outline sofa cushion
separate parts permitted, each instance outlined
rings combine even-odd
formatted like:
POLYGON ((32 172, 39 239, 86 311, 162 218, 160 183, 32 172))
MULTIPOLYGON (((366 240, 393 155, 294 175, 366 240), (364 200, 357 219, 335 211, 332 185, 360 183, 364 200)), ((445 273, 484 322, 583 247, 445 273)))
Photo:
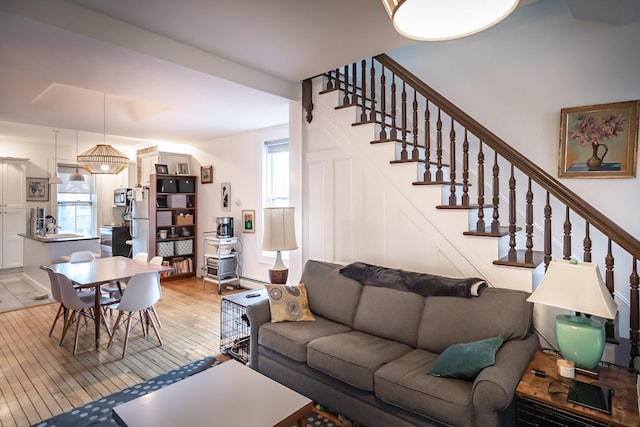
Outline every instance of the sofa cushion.
POLYGON ((503 342, 502 336, 498 336, 469 343, 461 343, 453 344, 443 351, 432 366, 426 373, 437 376, 467 379, 474 379, 484 368, 495 364, 495 355, 503 342))
POLYGON ((376 336, 357 331, 350 331, 346 333, 319 338, 310 342, 308 346, 307 361, 308 365, 348 384, 367 391, 373 391, 373 374, 382 365, 398 358, 412 350, 410 346, 376 336))
POLYGON ((384 365, 376 371, 374 376, 376 397, 388 403, 419 413, 448 425, 472 425, 473 404, 471 399, 473 382, 466 380, 438 377, 425 374, 438 355, 421 349, 416 349, 401 357, 384 365))
POLYGON ((425 298, 414 293, 379 287, 364 286, 353 323, 353 329, 359 330, 374 335, 404 343, 416 347, 417 333, 425 298))
POLYGON ((308 260, 305 265, 300 282, 305 284, 307 291, 310 310, 315 314, 346 325, 351 326, 360 295, 362 286, 359 282, 346 278, 339 273, 341 265, 312 260, 308 260))
POLYGON ((309 309, 306 289, 304 283, 298 285, 290 286, 279 284, 265 284, 269 299, 271 318, 271 322, 296 321, 311 321, 316 320, 309 309))
POLYGON ((340 334, 350 330, 348 326, 316 316, 315 322, 292 322, 266 323, 261 326, 259 330, 259 344, 278 352, 294 360, 301 362, 306 362, 307 358, 307 344, 311 341, 317 338, 329 335, 340 334))
POLYGON ((530 294, 522 291, 498 288, 486 288, 478 298, 434 297, 427 297, 419 327, 417 347, 436 353, 441 353, 452 344, 470 342, 501 335, 505 341, 512 339, 521 339, 527 336, 532 326, 533 305, 525 300, 530 294))

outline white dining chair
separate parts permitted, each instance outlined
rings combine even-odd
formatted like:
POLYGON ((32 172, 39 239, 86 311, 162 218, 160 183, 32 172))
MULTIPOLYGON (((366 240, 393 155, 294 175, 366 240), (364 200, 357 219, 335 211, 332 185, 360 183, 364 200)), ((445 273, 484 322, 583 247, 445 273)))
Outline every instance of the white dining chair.
MULTIPOLYGON (((51 336, 59 318, 63 317, 63 330, 67 317, 67 310, 63 303, 57 275, 50 267, 46 266, 44 268, 49 277, 52 298, 60 304, 57 312, 49 332, 49 336, 51 336)), ((94 303, 94 297, 93 293, 85 295, 78 295, 83 302, 94 303)), ((60 339, 60 344, 62 344, 62 335, 60 339)))
POLYGON ((119 302, 111 306, 119 311, 114 327, 114 331, 109 341, 107 348, 111 346, 116 333, 119 328, 126 323, 125 328, 126 328, 123 346, 122 358, 126 357, 127 346, 130 332, 138 322, 142 324, 144 336, 148 334, 148 328, 150 323, 161 345, 163 344, 159 331, 154 319, 150 312, 151 308, 158 300, 160 296, 159 287, 159 275, 156 271, 142 273, 136 274, 129 280, 127 288, 119 302), (136 313, 140 314, 139 318, 133 326, 131 324, 136 313))
POLYGON ((138 252, 133 258, 134 261, 144 262, 148 262, 148 253, 146 252, 138 252))
POLYGON ((79 252, 74 252, 70 255, 69 260, 69 262, 73 263, 84 262, 88 262, 94 260, 95 258, 94 254, 90 251, 77 251, 79 252))
MULTIPOLYGON (((75 323, 76 327, 73 350, 73 354, 76 356, 80 329, 88 324, 87 319, 94 320, 94 316, 102 316, 101 323, 106 329, 111 338, 112 333, 102 310, 98 313, 93 313, 94 301, 83 301, 77 294, 72 282, 65 275, 58 273, 54 273, 56 277, 59 286, 62 302, 68 312, 62 334, 60 345, 61 345, 70 327, 75 323)), ((101 296, 100 304, 105 305, 113 301, 101 296)))
MULTIPOLYGON (((160 319, 156 309, 155 304, 151 306, 151 310, 156 319, 158 328, 162 327, 160 319)), ((150 264, 161 265, 164 259, 160 256, 153 256, 149 262, 150 264)), ((161 283, 162 282, 158 281, 158 285, 160 296, 159 294, 159 299, 162 295, 162 288, 161 283)))

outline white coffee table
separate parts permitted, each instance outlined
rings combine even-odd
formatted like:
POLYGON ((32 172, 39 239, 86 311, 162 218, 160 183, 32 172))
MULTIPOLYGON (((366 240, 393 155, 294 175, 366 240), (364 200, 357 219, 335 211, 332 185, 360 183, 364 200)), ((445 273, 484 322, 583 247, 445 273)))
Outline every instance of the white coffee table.
POLYGON ((268 427, 275 426, 288 427, 297 422, 302 426, 307 425, 303 416, 313 409, 313 401, 236 361, 231 360, 123 404, 117 406, 112 409, 114 419, 121 425, 129 427, 222 426, 235 426, 268 427))

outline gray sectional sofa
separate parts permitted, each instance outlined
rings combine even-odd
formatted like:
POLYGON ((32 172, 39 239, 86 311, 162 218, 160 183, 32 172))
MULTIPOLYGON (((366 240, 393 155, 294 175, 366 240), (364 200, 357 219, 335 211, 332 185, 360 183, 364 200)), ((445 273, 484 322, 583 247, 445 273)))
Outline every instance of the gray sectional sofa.
POLYGON ((271 323, 268 299, 251 304, 247 309, 251 329, 250 346, 250 367, 347 417, 367 427, 383 426, 442 425, 469 426, 515 426, 513 397, 517 385, 539 345, 537 336, 532 331, 532 305, 526 301, 528 292, 486 287, 479 296, 423 296, 418 293, 385 287, 365 285, 340 273, 343 266, 311 260, 306 262, 301 281, 307 289, 309 306, 316 321, 271 323), (472 342, 500 335, 505 340, 495 355, 495 364, 484 368, 475 378, 463 379, 426 374, 442 352, 453 344, 472 342))

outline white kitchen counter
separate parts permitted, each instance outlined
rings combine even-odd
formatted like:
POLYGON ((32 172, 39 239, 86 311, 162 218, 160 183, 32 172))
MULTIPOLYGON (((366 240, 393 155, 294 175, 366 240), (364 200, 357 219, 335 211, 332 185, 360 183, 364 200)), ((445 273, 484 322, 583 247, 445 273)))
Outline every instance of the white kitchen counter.
POLYGON ((43 287, 50 290, 48 274, 39 267, 43 265, 49 265, 65 261, 71 253, 79 251, 90 251, 94 253, 100 253, 99 241, 99 237, 73 235, 69 234, 51 235, 44 238, 39 236, 35 236, 30 234, 18 234, 24 238, 24 249, 23 274, 43 287))

